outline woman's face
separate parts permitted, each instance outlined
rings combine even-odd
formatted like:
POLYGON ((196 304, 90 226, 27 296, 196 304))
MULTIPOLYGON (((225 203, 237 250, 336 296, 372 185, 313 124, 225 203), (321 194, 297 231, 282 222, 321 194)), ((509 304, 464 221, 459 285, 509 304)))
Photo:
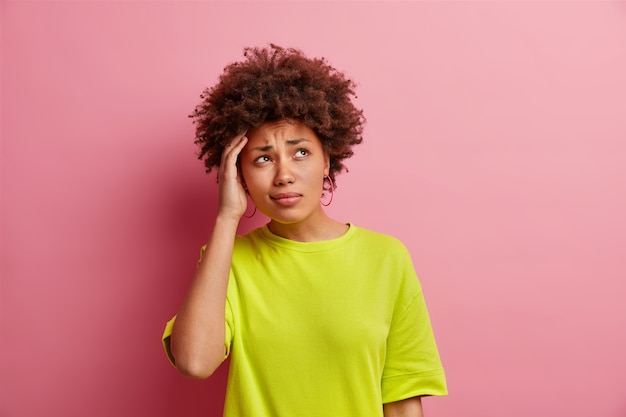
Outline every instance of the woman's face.
POLYGON ((259 210, 274 221, 284 224, 291 224, 306 221, 315 221, 317 215, 321 214, 320 200, 323 190, 324 177, 329 174, 329 158, 324 152, 320 141, 315 133, 303 122, 292 120, 279 120, 264 123, 246 133, 248 141, 240 156, 240 167, 248 193, 259 210))

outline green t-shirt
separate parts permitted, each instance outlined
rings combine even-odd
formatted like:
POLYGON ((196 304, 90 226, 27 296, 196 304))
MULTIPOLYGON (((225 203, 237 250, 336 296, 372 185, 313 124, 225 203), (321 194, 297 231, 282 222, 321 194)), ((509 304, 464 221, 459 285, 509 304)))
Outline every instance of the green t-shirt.
MULTIPOLYGON (((422 395, 445 395, 447 391, 445 378, 419 283, 414 271, 410 256, 404 245, 394 238, 351 225, 347 233, 337 239, 315 242, 295 242, 272 234, 266 226, 236 238, 227 295, 226 316, 226 350, 231 357, 224 417, 379 417, 383 415, 382 404, 422 395)), ((172 319, 163 335, 166 348, 173 323, 172 319)))

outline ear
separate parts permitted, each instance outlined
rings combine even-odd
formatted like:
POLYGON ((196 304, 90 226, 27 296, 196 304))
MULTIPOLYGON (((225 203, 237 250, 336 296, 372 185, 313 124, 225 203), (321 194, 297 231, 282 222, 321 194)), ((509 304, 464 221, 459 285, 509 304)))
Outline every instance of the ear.
POLYGON ((330 167, 330 156, 329 154, 325 152, 324 159, 324 175, 327 176, 329 175, 330 167))

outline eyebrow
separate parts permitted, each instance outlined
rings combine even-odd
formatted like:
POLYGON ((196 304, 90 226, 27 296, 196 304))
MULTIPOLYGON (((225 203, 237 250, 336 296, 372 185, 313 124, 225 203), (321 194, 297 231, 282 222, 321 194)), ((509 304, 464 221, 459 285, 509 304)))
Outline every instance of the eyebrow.
MULTIPOLYGON (((309 142, 311 141, 305 138, 298 138, 296 139, 290 139, 286 141, 286 144, 289 145, 294 146, 299 144, 303 142, 309 142)), ((263 146, 260 146, 252 148, 252 150, 256 150, 260 151, 265 152, 269 151, 273 149, 273 145, 267 145, 263 146)))

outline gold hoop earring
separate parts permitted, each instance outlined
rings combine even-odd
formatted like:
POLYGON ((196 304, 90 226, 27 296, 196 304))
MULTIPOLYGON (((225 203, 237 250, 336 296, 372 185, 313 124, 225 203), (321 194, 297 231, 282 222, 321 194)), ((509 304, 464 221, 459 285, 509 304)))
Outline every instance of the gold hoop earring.
MULTIPOLYGON (((320 202, 323 206, 327 207, 328 206, 332 203, 334 195, 334 184, 331 177, 327 175, 324 178, 324 184, 327 180, 329 182, 330 186, 330 200, 326 203, 320 200, 320 202)), ((321 196, 324 196, 324 192, 323 195, 321 196)))
POLYGON ((243 216, 247 218, 251 218, 255 215, 257 208, 255 204, 252 214, 248 216, 249 215, 245 215, 245 212, 243 216))
POLYGON ((254 205, 254 209, 252 213, 249 216, 244 214, 243 216, 247 218, 252 218, 255 214, 257 210, 257 208, 256 206, 250 197, 249 194, 247 187, 246 188, 244 184, 245 193, 246 191, 247 202, 247 206, 251 205, 250 204, 254 205))

